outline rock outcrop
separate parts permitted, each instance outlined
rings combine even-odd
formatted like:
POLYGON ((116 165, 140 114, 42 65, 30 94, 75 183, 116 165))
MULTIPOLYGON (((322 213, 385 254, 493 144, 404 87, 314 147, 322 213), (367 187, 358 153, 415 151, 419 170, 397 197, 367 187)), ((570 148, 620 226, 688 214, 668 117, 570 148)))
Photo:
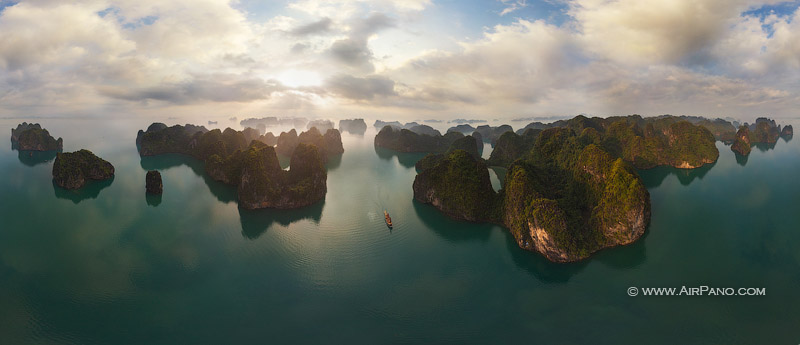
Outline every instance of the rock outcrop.
POLYGON ((340 154, 344 151, 338 130, 328 130, 324 136, 314 127, 298 136, 294 129, 276 139, 277 148, 264 143, 265 135, 260 135, 253 129, 240 132, 231 129, 203 131, 189 125, 168 127, 156 124, 146 131, 141 131, 138 140, 142 156, 166 153, 178 153, 190 155, 204 161, 206 173, 215 180, 236 186, 239 192, 239 205, 243 208, 293 208, 307 206, 325 198, 327 175, 323 164, 329 155, 340 154), (276 151, 282 149, 291 156, 290 170, 286 172, 281 168, 276 151))
POLYGON ((441 153, 445 152, 453 142, 465 136, 458 132, 452 132, 442 136, 421 135, 406 129, 397 129, 387 125, 377 134, 374 140, 375 147, 381 147, 401 152, 418 152, 441 153))
POLYGON ((495 127, 492 127, 488 125, 479 125, 475 131, 480 133, 483 141, 488 142, 494 144, 500 136, 507 132, 513 132, 513 128, 509 125, 503 125, 495 127))
POLYGON ((650 197, 640 178, 631 165, 620 158, 615 158, 596 144, 586 144, 569 128, 555 128, 543 131, 538 137, 533 149, 522 159, 515 160, 507 171, 504 188, 496 194, 491 187, 486 165, 463 150, 455 150, 436 160, 430 159, 414 181, 414 196, 417 201, 431 204, 449 216, 461 220, 498 223, 507 227, 521 248, 541 253, 551 261, 562 262, 578 261, 603 248, 632 243, 642 236, 650 220, 650 197))
POLYGON ((321 133, 323 133, 329 130, 334 128, 334 123, 329 120, 312 120, 307 124, 306 129, 309 130, 313 128, 315 128, 321 133))
POLYGON ((522 157, 533 148, 537 137, 542 130, 538 129, 528 129, 521 136, 513 132, 504 132, 497 140, 495 146, 491 153, 490 157, 487 161, 488 165, 507 167, 517 159, 522 157))
POLYGON ((163 193, 163 185, 162 178, 160 172, 153 170, 147 172, 146 177, 146 192, 152 194, 158 195, 163 193))
POLYGON ((55 160, 52 171, 53 179, 58 186, 65 189, 78 189, 84 186, 88 180, 105 180, 114 177, 114 168, 112 164, 96 156, 90 151, 84 149, 70 153, 58 153, 55 160))
POLYGON ((63 138, 54 139, 49 132, 38 124, 31 124, 24 122, 18 125, 16 129, 11 130, 12 134, 11 137, 12 147, 22 151, 55 151, 63 149, 63 138))
POLYGON ((452 218, 477 222, 492 222, 499 223, 501 207, 500 200, 492 188, 487 168, 483 161, 475 158, 465 150, 454 150, 428 168, 423 170, 415 179, 413 184, 414 198, 419 202, 432 204, 438 209, 452 218))
POLYGON ((737 133, 733 143, 731 147, 731 150, 741 155, 746 156, 750 154, 751 150, 751 145, 749 128, 746 126, 741 126, 737 133))
POLYGON ((792 137, 793 135, 793 129, 792 125, 786 125, 782 130, 780 136, 785 138, 786 137, 792 137))
POLYGON ((323 199, 327 190, 326 184, 327 174, 322 163, 322 158, 316 146, 301 143, 296 147, 291 158, 292 163, 289 172, 281 169, 274 149, 269 146, 253 145, 240 156, 241 161, 237 165, 241 166, 241 172, 238 179, 239 206, 246 209, 273 208, 286 209, 304 207, 317 202, 323 199))
POLYGON ((364 119, 348 119, 340 120, 338 126, 340 131, 355 134, 364 134, 367 129, 367 125, 364 119))
MULTIPOLYGON (((719 155, 714 136, 707 128, 670 116, 651 118, 643 118, 637 115, 622 117, 590 118, 579 116, 569 120, 561 120, 553 124, 530 127, 525 133, 533 134, 540 130, 533 127, 564 128, 573 131, 581 143, 586 144, 595 143, 614 156, 620 157, 638 169, 647 169, 663 165, 691 169, 715 162, 719 155)), ((497 153, 490 157, 490 164, 504 166, 508 164, 530 150, 532 140, 506 135, 499 138, 495 149, 497 153)))

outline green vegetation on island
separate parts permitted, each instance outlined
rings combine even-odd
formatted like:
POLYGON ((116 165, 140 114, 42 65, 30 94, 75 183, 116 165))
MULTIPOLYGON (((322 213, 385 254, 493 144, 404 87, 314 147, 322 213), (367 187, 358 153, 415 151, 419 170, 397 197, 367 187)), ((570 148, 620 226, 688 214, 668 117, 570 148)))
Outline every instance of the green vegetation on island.
POLYGON ((748 127, 743 125, 740 128, 737 133, 734 141, 731 147, 731 150, 741 155, 746 156, 750 154, 751 150, 751 145, 750 132, 748 127))
POLYGON ((58 153, 54 163, 52 173, 54 182, 60 187, 66 189, 78 189, 84 186, 88 180, 105 180, 113 177, 115 172, 112 164, 96 156, 90 151, 84 149, 70 153, 58 153))
MULTIPOLYGON (((707 128, 674 117, 664 116, 653 118, 643 118, 637 115, 625 116, 627 117, 593 118, 578 116, 569 120, 560 122, 559 126, 550 128, 564 128, 572 130, 583 145, 596 144, 615 157, 620 157, 640 169, 647 169, 662 165, 691 169, 715 162, 719 155, 714 136, 707 128)), ((514 134, 506 133, 498 139, 495 149, 489 159, 491 165, 507 166, 530 151, 537 129, 530 128, 524 133, 527 138, 514 134)))
POLYGON ((374 146, 381 147, 401 152, 417 152, 442 153, 446 151, 456 140, 464 137, 463 133, 455 132, 450 132, 443 136, 434 136, 422 134, 418 134, 408 129, 397 129, 388 125, 381 129, 374 139, 374 146))
POLYGON ((12 148, 23 151, 55 151, 63 149, 63 139, 61 138, 56 139, 45 129, 44 129, 38 124, 24 122, 19 124, 16 129, 12 128, 11 130, 12 134, 11 136, 12 148))
POLYGON ((503 224, 508 228, 521 248, 539 252, 552 261, 565 262, 580 260, 603 248, 631 243, 643 234, 650 218, 650 205, 649 194, 632 166, 621 158, 612 156, 599 145, 585 142, 586 136, 578 136, 571 128, 554 128, 543 131, 532 130, 528 140, 535 138, 533 148, 511 164, 506 174, 504 188, 498 193, 493 192, 485 163, 463 150, 452 150, 437 161, 426 157, 414 184, 414 196, 417 201, 431 204, 449 216, 458 219, 503 224))
POLYGON ((161 175, 159 171, 152 170, 147 172, 146 177, 146 192, 152 194, 163 194, 163 184, 161 175))
POLYGON ((282 133, 277 139, 262 134, 248 143, 247 139, 253 139, 257 133, 247 129, 241 132, 230 129, 208 131, 204 128, 190 125, 168 127, 162 124, 153 124, 145 131, 140 131, 137 140, 142 157, 166 153, 179 153, 192 156, 205 162, 205 171, 213 179, 237 187, 240 207, 249 209, 260 208, 293 208, 306 206, 323 199, 325 195, 327 174, 324 165, 329 156, 340 154, 344 151, 338 130, 330 129, 322 136, 315 126, 298 136, 293 128, 289 133, 282 133), (281 167, 278 158, 278 151, 290 155, 290 171, 284 171, 281 167), (273 140, 278 144, 276 148, 264 142, 273 140))
POLYGON ((751 146, 757 144, 763 144, 774 145, 780 137, 789 138, 793 135, 793 129, 790 124, 782 128, 773 120, 761 117, 756 119, 755 123, 750 125, 746 123, 739 128, 732 146, 731 150, 738 153, 743 156, 747 156, 752 151, 751 146))

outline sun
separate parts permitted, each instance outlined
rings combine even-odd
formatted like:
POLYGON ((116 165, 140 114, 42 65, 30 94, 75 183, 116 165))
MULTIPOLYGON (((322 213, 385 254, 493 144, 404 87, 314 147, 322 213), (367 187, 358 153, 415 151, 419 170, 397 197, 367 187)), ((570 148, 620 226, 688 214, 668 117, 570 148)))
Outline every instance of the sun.
POLYGON ((276 79, 285 85, 294 88, 308 86, 322 86, 322 77, 315 71, 290 69, 279 73, 276 79))

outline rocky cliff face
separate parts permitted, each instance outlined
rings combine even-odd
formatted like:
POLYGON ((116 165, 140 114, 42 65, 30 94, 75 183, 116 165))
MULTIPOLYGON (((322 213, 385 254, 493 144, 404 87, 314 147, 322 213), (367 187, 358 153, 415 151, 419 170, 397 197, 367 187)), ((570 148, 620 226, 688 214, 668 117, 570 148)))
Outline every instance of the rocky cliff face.
POLYGON ((738 131, 731 147, 731 150, 745 156, 749 155, 751 151, 751 145, 749 128, 746 126, 742 126, 738 131))
POLYGON ((98 157, 88 150, 80 150, 80 151, 69 153, 58 153, 55 160, 52 173, 55 183, 62 188, 69 189, 78 189, 84 186, 88 180, 104 180, 114 177, 114 168, 112 164, 98 157))
POLYGON ((781 133, 781 137, 792 137, 793 135, 793 129, 792 125, 787 125, 782 129, 781 133))
POLYGON ((16 129, 12 129, 11 139, 13 148, 25 151, 55 151, 63 149, 63 138, 54 139, 49 132, 38 124, 29 124, 24 122, 18 125, 16 129))
POLYGON ((522 157, 533 148, 537 137, 541 130, 537 129, 530 129, 519 135, 512 132, 504 132, 496 141, 496 143, 487 162, 490 166, 498 166, 507 167, 517 159, 522 157))
POLYGON ((296 131, 293 129, 288 132, 283 132, 278 136, 277 143, 277 153, 283 156, 291 156, 294 150, 300 142, 296 131))
POLYGON ((325 137, 314 127, 298 136, 295 130, 282 134, 277 140, 277 148, 264 143, 265 135, 260 135, 252 130, 240 132, 229 128, 225 130, 200 131, 197 127, 179 126, 168 127, 154 124, 146 131, 140 131, 137 141, 140 145, 140 154, 144 156, 165 153, 178 153, 187 154, 205 161, 205 172, 215 180, 228 184, 234 185, 238 188, 240 206, 244 208, 291 208, 307 206, 324 198, 326 191, 326 173, 324 169, 324 160, 331 154, 341 154, 343 150, 340 133, 334 129, 327 131, 325 137), (280 166, 277 156, 277 149, 291 154, 290 171, 284 171, 280 166))
POLYGON ((456 140, 465 136, 459 132, 450 132, 443 136, 434 136, 418 134, 406 129, 397 129, 387 125, 381 129, 374 139, 374 146, 381 147, 401 152, 418 152, 441 153, 445 152, 451 145, 456 140))
POLYGON ((510 165, 506 174, 504 187, 499 194, 492 190, 485 163, 462 150, 455 150, 443 155, 429 155, 416 166, 420 171, 413 185, 414 197, 417 201, 430 204, 449 216, 461 220, 498 223, 506 226, 521 248, 538 252, 554 262, 567 262, 580 260, 603 248, 632 243, 642 236, 650 221, 650 201, 649 194, 634 169, 622 159, 613 157, 600 146, 592 143, 586 144, 584 135, 578 136, 569 128, 547 129, 537 136, 537 141, 530 152, 510 165))
POLYGON ((163 194, 163 185, 162 178, 160 172, 154 170, 152 171, 148 171, 146 175, 146 192, 152 194, 163 194))
POLYGON ((481 160, 477 160, 470 154, 463 150, 454 150, 432 167, 421 172, 415 179, 413 184, 414 198, 419 202, 431 204, 444 213, 456 219, 486 222, 499 222, 499 213, 496 193, 492 189, 487 167, 481 160))
POLYGON ((327 190, 326 183, 327 174, 324 169, 319 151, 316 146, 311 145, 299 144, 295 150, 291 159, 293 163, 288 172, 281 169, 278 163, 276 155, 272 147, 250 148, 244 157, 238 189, 240 207, 248 209, 267 208, 277 208, 284 209, 308 206, 323 199, 327 190))

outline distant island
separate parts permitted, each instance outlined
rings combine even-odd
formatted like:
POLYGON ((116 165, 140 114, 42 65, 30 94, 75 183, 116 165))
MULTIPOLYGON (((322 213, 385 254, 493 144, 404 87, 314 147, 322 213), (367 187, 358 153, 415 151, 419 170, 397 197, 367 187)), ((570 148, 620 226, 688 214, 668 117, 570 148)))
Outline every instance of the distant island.
MULTIPOLYGON (((438 145, 417 145, 412 147, 429 149, 430 154, 417 163, 418 174, 413 184, 414 199, 419 202, 431 204, 450 217, 462 220, 500 224, 508 228, 521 248, 538 252, 554 262, 568 262, 581 260, 604 248, 632 243, 642 236, 650 220, 650 195, 635 169, 646 169, 662 165, 691 169, 716 162, 719 154, 714 141, 732 139, 733 123, 694 118, 666 116, 649 118, 633 115, 624 117, 592 118, 581 116, 540 126, 528 126, 521 135, 508 130, 500 134, 490 159, 485 161, 476 155, 475 146, 482 132, 448 141, 443 136, 431 140, 438 145), (495 193, 489 178, 488 165, 507 167, 503 188, 495 193), (446 150, 441 150, 443 143, 451 143, 446 150), (717 129, 716 135, 706 126, 717 129)), ((376 139, 376 145, 403 147, 424 141, 408 133, 384 128, 376 139)))
POLYGON ((751 151, 751 146, 758 143, 774 145, 777 141, 779 137, 790 138, 793 136, 793 129, 790 124, 782 128, 774 120, 762 117, 756 119, 755 123, 751 125, 743 124, 736 133, 734 141, 731 147, 731 150, 743 156, 749 155, 751 151))
POLYGON ((422 152, 441 153, 447 151, 451 144, 458 139, 465 136, 459 132, 451 132, 444 135, 436 135, 420 134, 408 129, 399 129, 391 125, 385 125, 376 136, 373 143, 377 147, 382 147, 401 152, 422 152))
POLYGON ((239 206, 246 209, 269 208, 296 208, 310 205, 324 198, 327 188, 326 184, 327 174, 324 165, 330 155, 340 154, 344 151, 338 130, 330 129, 323 135, 314 127, 298 136, 293 128, 289 133, 283 132, 277 139, 275 148, 269 144, 275 136, 258 135, 258 130, 236 131, 232 129, 207 131, 204 127, 189 125, 183 126, 177 125, 170 127, 160 123, 154 123, 145 131, 140 130, 137 139, 140 155, 147 156, 168 153, 177 153, 189 155, 205 162, 206 173, 215 180, 238 187, 239 206), (278 160, 278 152, 291 156, 289 171, 282 170, 278 160), (252 139, 248 144, 247 138, 252 139))
POLYGON ((12 147, 24 151, 55 151, 63 149, 63 138, 54 139, 47 130, 42 128, 40 124, 36 124, 24 122, 19 124, 16 129, 11 129, 12 134, 11 137, 12 147))
POLYGON ((339 121, 338 125, 341 132, 348 132, 354 134, 364 134, 367 129, 367 125, 364 119, 358 118, 360 119, 344 119, 339 121))
POLYGON ((72 190, 82 188, 88 180, 107 180, 114 176, 115 170, 112 164, 105 160, 98 157, 90 151, 83 149, 78 151, 69 153, 58 153, 54 163, 52 173, 54 182, 61 188, 72 190))

